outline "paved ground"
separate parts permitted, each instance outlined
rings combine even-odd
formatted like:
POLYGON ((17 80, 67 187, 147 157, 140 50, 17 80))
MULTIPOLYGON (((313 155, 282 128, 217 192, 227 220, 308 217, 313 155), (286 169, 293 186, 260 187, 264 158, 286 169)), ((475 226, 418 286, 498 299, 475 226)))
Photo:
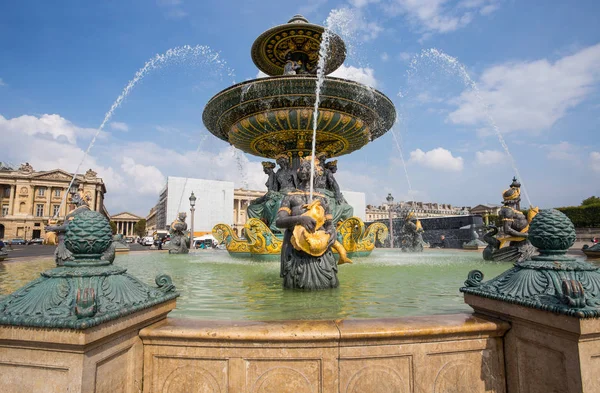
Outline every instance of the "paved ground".
MULTIPOLYGON (((25 246, 13 246, 13 250, 7 249, 10 257, 5 260, 8 261, 23 258, 27 258, 50 257, 54 255, 55 246, 35 245, 27 245, 25 246)), ((148 246, 142 246, 136 243, 134 244, 130 244, 130 252, 139 251, 147 251, 151 248, 148 246)))

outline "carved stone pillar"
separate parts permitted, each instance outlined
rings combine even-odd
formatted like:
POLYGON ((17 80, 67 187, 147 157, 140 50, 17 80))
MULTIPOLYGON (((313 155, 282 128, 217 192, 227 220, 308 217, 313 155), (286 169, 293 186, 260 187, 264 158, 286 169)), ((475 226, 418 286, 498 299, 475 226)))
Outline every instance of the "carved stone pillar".
POLYGON ((10 187, 9 206, 9 210, 8 214, 11 215, 15 214, 14 213, 14 205, 16 190, 16 185, 11 185, 10 187))

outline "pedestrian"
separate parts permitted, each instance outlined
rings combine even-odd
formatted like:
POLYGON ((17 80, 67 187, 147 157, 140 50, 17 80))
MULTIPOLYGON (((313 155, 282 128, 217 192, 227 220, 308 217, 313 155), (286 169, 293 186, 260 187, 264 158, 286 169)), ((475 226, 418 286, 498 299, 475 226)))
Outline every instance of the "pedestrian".
POLYGON ((160 238, 159 240, 158 245, 158 250, 162 250, 163 242, 160 238))

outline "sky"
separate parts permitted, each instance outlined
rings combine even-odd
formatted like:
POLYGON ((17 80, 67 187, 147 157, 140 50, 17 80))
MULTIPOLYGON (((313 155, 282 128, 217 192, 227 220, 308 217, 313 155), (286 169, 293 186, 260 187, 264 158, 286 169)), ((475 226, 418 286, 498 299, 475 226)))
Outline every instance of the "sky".
POLYGON ((365 0, 284 2, 268 0, 231 0, 35 1, 4 2, 0 16, 0 136, 3 146, 0 160, 17 165, 27 161, 37 170, 63 169, 74 173, 89 148, 89 152, 78 172, 94 169, 106 184, 105 205, 111 214, 127 211, 144 217, 155 203, 168 175, 232 181, 236 188, 265 189, 260 159, 237 150, 207 132, 202 122, 202 109, 211 97, 232 84, 262 76, 250 58, 250 46, 263 31, 288 21, 294 14, 303 14, 310 22, 328 26, 345 40, 348 51, 344 65, 333 74, 367 84, 386 94, 397 107, 398 120, 393 130, 356 152, 339 158, 337 177, 342 189, 366 193, 366 203, 380 205, 391 192, 396 201, 416 200, 466 206, 501 202, 501 192, 509 186, 516 170, 525 189, 523 203, 546 208, 580 204, 587 197, 600 194, 600 25, 597 21, 600 5, 597 1, 519 0, 365 0), (154 59, 133 86, 89 147, 108 110, 140 69, 154 59), (497 134, 503 139, 512 159, 507 154, 497 134))

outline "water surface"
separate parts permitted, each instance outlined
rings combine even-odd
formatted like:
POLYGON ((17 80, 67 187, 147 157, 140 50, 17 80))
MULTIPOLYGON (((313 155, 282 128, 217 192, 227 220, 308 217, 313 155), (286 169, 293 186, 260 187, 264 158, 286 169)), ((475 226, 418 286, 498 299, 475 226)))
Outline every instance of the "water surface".
MULTIPOLYGON (((181 295, 171 316, 209 319, 252 320, 378 318, 463 312, 472 310, 463 302, 463 296, 459 291, 470 270, 477 269, 483 271, 487 280, 510 268, 512 264, 482 261, 481 253, 456 250, 427 250, 419 254, 407 254, 398 250, 376 249, 370 257, 357 259, 353 265, 346 264, 339 266, 340 287, 332 290, 310 292, 283 290, 279 273, 279 262, 258 262, 230 258, 225 250, 201 250, 185 255, 170 255, 160 252, 135 252, 117 256, 115 262, 143 281, 154 286, 154 276, 163 273, 169 274, 181 295)), ((53 260, 47 259, 0 263, 0 295, 7 295, 38 276, 40 272, 53 267, 53 260)))

